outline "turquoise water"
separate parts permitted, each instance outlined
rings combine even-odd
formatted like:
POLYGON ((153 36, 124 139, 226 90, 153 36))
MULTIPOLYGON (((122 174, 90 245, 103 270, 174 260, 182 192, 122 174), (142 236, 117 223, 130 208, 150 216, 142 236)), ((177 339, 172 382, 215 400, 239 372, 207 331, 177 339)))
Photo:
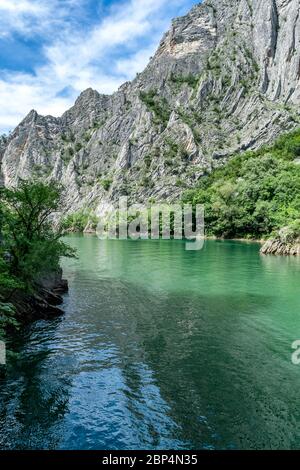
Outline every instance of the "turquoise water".
POLYGON ((300 391, 300 367, 291 363, 291 343, 300 337, 300 299, 299 294, 300 258, 259 256, 259 245, 234 242, 207 241, 202 251, 186 251, 184 243, 179 241, 101 241, 92 236, 70 236, 67 241, 78 249, 79 259, 64 261, 64 272, 69 281, 70 292, 65 298, 65 316, 52 322, 39 321, 27 329, 13 345, 20 355, 11 361, 6 378, 0 380, 0 449, 278 449, 300 448, 300 413, 298 404, 300 391))

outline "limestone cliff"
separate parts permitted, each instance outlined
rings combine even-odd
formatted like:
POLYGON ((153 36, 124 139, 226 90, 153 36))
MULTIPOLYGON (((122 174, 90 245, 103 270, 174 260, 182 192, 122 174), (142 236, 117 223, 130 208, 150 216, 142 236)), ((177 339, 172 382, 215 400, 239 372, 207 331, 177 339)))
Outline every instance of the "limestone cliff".
POLYGON ((170 29, 163 38, 156 53, 145 70, 130 83, 126 83, 112 96, 102 95, 91 89, 84 91, 77 100, 74 106, 61 117, 40 116, 33 109, 7 139, 0 142, 1 180, 6 185, 16 185, 19 179, 35 177, 62 182, 66 188, 64 213, 87 207, 101 214, 122 195, 128 195, 132 201, 145 202, 150 198, 157 200, 172 200, 179 196, 184 188, 194 185, 199 178, 216 166, 222 164, 233 154, 241 150, 254 149, 273 140, 279 134, 300 125, 300 35, 299 0, 209 0, 197 5, 185 16, 174 20, 170 29))

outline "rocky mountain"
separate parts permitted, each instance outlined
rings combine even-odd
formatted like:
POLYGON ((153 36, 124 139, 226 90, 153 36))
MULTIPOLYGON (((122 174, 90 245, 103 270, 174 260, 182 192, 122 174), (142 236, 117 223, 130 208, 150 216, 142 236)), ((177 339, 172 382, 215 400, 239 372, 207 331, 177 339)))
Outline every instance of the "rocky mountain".
POLYGON ((8 186, 17 184, 20 178, 38 177, 63 183, 66 189, 64 213, 77 211, 83 208, 92 209, 100 215, 122 195, 128 195, 132 201, 144 202, 150 199, 161 200, 175 200, 186 187, 192 187, 203 174, 222 164, 236 152, 257 148, 272 141, 279 134, 300 125, 300 35, 299 0, 208 0, 196 5, 186 16, 174 20, 170 29, 163 38, 156 53, 145 70, 131 82, 126 83, 113 95, 105 96, 89 88, 81 94, 73 107, 58 118, 38 115, 33 109, 8 138, 0 140, 1 182, 8 186))

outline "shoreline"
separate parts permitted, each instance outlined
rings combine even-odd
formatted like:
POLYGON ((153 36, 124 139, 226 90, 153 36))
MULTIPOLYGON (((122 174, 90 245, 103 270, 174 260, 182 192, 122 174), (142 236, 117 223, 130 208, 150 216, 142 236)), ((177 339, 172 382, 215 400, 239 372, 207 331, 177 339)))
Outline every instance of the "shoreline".
MULTIPOLYGON (((233 242, 238 242, 248 244, 256 244, 260 245, 260 254, 265 255, 296 256, 300 256, 300 243, 296 240, 293 242, 287 242, 280 240, 277 238, 264 239, 238 238, 227 238, 211 236, 205 236, 202 238, 206 241, 233 242)), ((66 232, 65 235, 72 234, 79 234, 83 236, 96 236, 96 231, 88 230, 90 231, 78 231, 66 232)), ((188 239, 182 238, 181 242, 182 241, 189 241, 188 239)), ((146 240, 151 242, 151 237, 146 240)), ((170 240, 174 240, 171 236, 170 240)), ((128 240, 132 240, 129 237, 128 240)), ((159 240, 163 239, 161 238, 159 240)))
MULTIPOLYGON (((264 244, 269 240, 267 239, 261 239, 241 238, 227 238, 211 236, 203 236, 204 240, 208 240, 227 241, 238 241, 252 243, 264 244)), ((77 234, 91 236, 89 235, 96 236, 96 231, 88 230, 90 231, 77 231, 71 230, 66 232, 65 231, 64 236, 77 234)), ((183 237, 182 239, 183 241, 187 241, 189 240, 183 237)), ((169 240, 173 240, 172 236, 169 240)), ((129 236, 127 240, 130 240, 129 236)), ((150 236, 148 240, 151 240, 150 236)))
MULTIPOLYGON (((65 314, 64 310, 60 308, 64 301, 63 297, 68 291, 68 281, 62 278, 62 271, 61 268, 58 272, 52 273, 39 280, 34 291, 30 293, 19 290, 13 292, 7 302, 13 306, 15 310, 15 318, 18 323, 18 326, 23 327, 32 323, 38 320, 51 320, 65 314)), ((7 333, 13 332, 14 328, 8 327, 7 329, 7 333)))

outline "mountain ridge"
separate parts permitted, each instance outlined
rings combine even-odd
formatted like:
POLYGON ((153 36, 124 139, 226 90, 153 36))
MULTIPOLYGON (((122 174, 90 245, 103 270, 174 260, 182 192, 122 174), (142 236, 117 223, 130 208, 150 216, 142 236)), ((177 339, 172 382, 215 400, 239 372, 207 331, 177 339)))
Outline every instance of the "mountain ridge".
POLYGON ((0 143, 0 182, 7 186, 17 185, 20 178, 38 178, 61 182, 66 188, 63 212, 69 213, 88 208, 100 216, 116 203, 121 195, 128 195, 131 202, 144 202, 150 199, 171 201, 179 197, 185 188, 193 187, 201 177, 227 161, 232 155, 245 150, 254 150, 270 142, 282 132, 294 129, 300 122, 298 107, 300 102, 300 46, 299 0, 211 0, 195 5, 187 15, 175 19, 144 71, 131 82, 125 82, 113 95, 103 95, 90 88, 81 93, 74 105, 60 117, 41 116, 33 109, 16 128, 5 143, 0 143))

